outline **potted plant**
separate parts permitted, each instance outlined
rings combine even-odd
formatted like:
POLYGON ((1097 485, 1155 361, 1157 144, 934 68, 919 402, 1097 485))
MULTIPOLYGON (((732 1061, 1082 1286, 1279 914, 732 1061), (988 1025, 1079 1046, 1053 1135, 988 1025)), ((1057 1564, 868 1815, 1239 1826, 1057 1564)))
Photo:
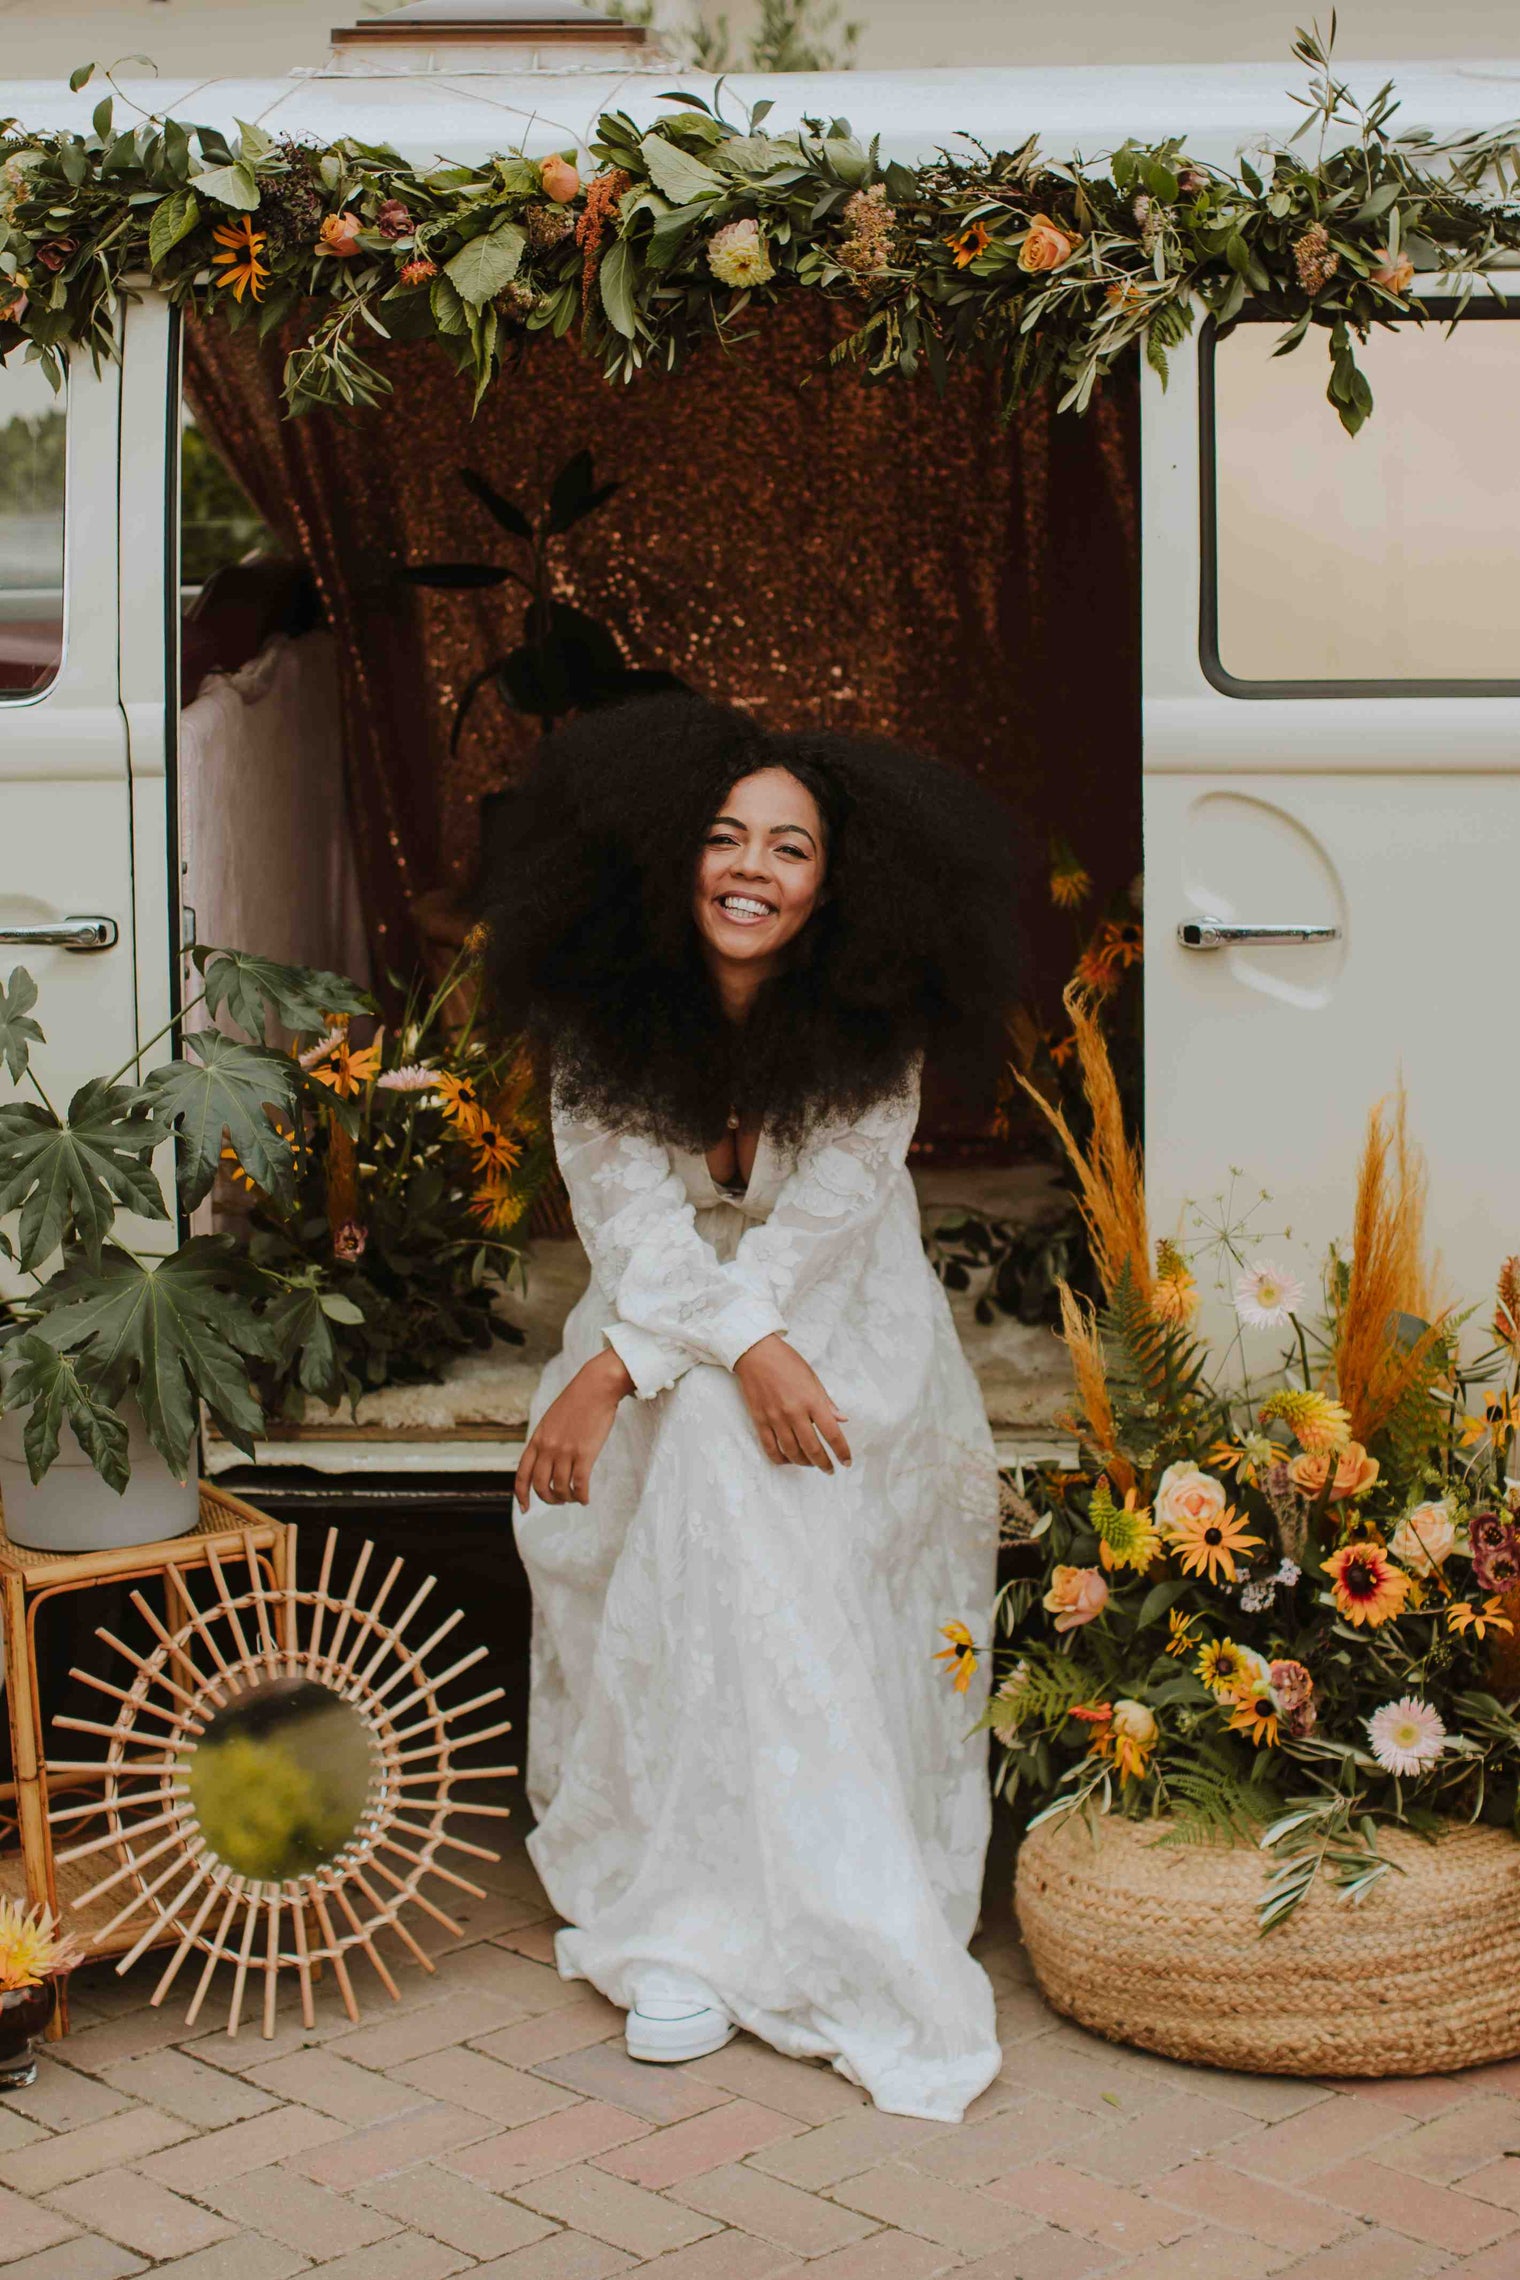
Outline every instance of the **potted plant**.
POLYGON ((14 1900, 0 1900, 0 2092, 30 2087, 38 2073, 31 2042, 44 2031, 56 2005, 58 1979, 83 1959, 83 1944, 61 1934, 46 1908, 26 1909, 14 1900))
POLYGON ((31 1058, 43 1038, 33 977, 19 967, 0 991, 0 1058, 19 1096, 0 1103, 0 1215, 17 1215, 0 1242, 9 1288, 0 1310, 0 1485, 9 1535, 34 1549, 77 1550, 156 1540, 194 1527, 199 1503, 193 1468, 201 1404, 233 1443, 250 1453, 264 1416, 250 1376, 258 1367, 297 1371, 303 1384, 337 1401, 344 1386, 332 1329, 357 1311, 319 1263, 258 1263, 228 1234, 194 1233, 167 1252, 154 1252, 122 1227, 124 1216, 168 1226, 171 1217, 153 1158, 171 1150, 180 1211, 187 1214, 208 1195, 227 1151, 275 1202, 294 1202, 303 1116, 315 1102, 341 1123, 353 1121, 353 1104, 309 1074, 296 1055, 268 1039, 271 1026, 306 1034, 370 1007, 368 996, 342 977, 203 946, 193 953, 202 992, 114 1073, 81 1084, 65 1107, 51 1098, 31 1058), (142 1076, 143 1059, 167 1035, 180 1050, 142 1076), (59 1462, 63 1425, 69 1426, 78 1454, 59 1462), (211 1024, 219 1017, 244 1031, 241 1038, 211 1024))
MULTIPOLYGON (((1254 1233, 1259 1210, 1212 1209, 1199 1244, 1150 1243, 1140 1167, 1090 1004, 1070 996, 1092 1130, 1085 1144, 1050 1110, 1073 1164, 1104 1305, 1060 1293, 1076 1388, 1076 1461, 1041 1471, 1019 1514, 1039 1568, 1009 1580, 999 1597, 994 1661, 1003 1669, 982 1716, 1001 1748, 1000 1793, 1029 1812, 1017 1875, 1020 1920, 1040 1985, 1056 2006, 1112 2037, 1213 2064, 1267 2072, 1419 2074, 1520 2052, 1520 1984, 1507 1958, 1520 1932, 1520 1676, 1513 1661, 1520 1588, 1520 1490, 1505 1470, 1520 1403, 1520 1258, 1504 1262, 1482 1351, 1463 1359, 1457 1316, 1433 1303, 1422 1249, 1423 1172, 1398 1110, 1373 1112, 1356 1187, 1350 1251, 1331 1250, 1318 1303, 1254 1233), (1233 1328, 1227 1342, 1201 1336, 1199 1275, 1212 1251, 1233 1328)), ((956 1685, 968 1692, 981 1648, 964 1623, 951 1622, 942 1655, 956 1685)))

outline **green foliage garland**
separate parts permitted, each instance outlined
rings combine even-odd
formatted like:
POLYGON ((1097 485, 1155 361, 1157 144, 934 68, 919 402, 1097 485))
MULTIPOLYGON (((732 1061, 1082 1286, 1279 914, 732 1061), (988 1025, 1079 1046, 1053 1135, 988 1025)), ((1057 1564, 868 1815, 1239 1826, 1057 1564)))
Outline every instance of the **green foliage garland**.
POLYGON ((576 335, 610 381, 677 364, 702 340, 739 338, 750 307, 801 287, 854 309, 859 321, 835 352, 875 378, 926 371, 941 384, 953 360, 976 357, 1000 371, 1003 407, 1052 382, 1064 408, 1085 409, 1095 385, 1133 349, 1160 372, 1203 308, 1226 328, 1250 305, 1283 322, 1286 349, 1317 325, 1329 336, 1329 400, 1353 433, 1372 407, 1354 349, 1374 325, 1426 314, 1416 279, 1439 274, 1459 313, 1487 273, 1520 255, 1520 140, 1512 127, 1444 141, 1395 129, 1392 85, 1361 107, 1331 69, 1329 42, 1300 32, 1293 54, 1310 74, 1303 126, 1288 145, 1233 172, 1189 160, 1180 139, 1120 146, 1102 166, 1045 159, 1034 144, 911 168, 881 159, 839 119, 770 135, 761 102, 741 126, 689 93, 645 131, 621 110, 602 115, 591 149, 599 170, 585 183, 569 160, 510 153, 477 165, 412 166, 391 149, 346 138, 322 150, 242 124, 237 135, 148 113, 123 126, 108 95, 85 135, 0 124, 0 357, 22 344, 56 382, 69 343, 111 354, 118 299, 148 279, 173 302, 272 333, 296 325, 284 376, 289 407, 371 404, 390 387, 375 351, 388 340, 436 339, 480 395, 534 334, 576 335))

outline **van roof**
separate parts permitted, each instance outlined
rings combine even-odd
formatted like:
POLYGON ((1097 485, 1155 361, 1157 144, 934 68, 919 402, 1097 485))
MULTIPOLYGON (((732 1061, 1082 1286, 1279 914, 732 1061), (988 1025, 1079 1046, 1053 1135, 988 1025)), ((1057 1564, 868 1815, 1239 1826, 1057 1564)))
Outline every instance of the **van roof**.
MULTIPOLYGON (((1032 133, 1052 157, 1098 156, 1130 137, 1149 142, 1183 135, 1193 156, 1223 165, 1263 139, 1286 139, 1304 117, 1289 90, 1306 85, 1284 64, 1092 66, 730 75, 723 81, 722 108, 733 119, 766 96, 775 104, 766 126, 776 132, 812 117, 846 116, 862 136, 880 135, 882 158, 921 164, 966 135, 995 148, 1015 147, 1032 133)), ((346 136, 394 146, 409 162, 476 161, 510 146, 536 154, 586 143, 602 110, 619 106, 643 123, 670 106, 661 99, 675 88, 711 99, 716 82, 706 74, 642 65, 636 70, 428 72, 364 62, 266 80, 120 80, 122 90, 160 112, 229 129, 236 120, 255 121, 272 131, 324 144, 346 136)), ((1447 134, 1491 128, 1520 112, 1520 60, 1351 64, 1343 73, 1363 101, 1390 78, 1402 100, 1396 124, 1447 134)), ((0 119, 13 116, 28 128, 86 127, 103 90, 98 80, 76 96, 54 82, 0 82, 0 119)))

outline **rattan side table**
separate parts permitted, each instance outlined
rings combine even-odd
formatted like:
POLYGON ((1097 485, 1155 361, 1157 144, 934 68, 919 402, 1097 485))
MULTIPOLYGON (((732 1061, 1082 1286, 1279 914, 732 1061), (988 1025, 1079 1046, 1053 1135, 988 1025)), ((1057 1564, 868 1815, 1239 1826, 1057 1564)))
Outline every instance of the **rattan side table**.
MULTIPOLYGON (((50 1826, 46 1749, 36 1675, 36 1620, 39 1609, 58 1596, 108 1582, 161 1583, 171 1623, 186 1596, 182 1579, 188 1571, 208 1567, 212 1556, 228 1566, 258 1561, 278 1607, 287 1583, 294 1531, 210 1482, 201 1482, 198 1527, 179 1537, 120 1549, 77 1554, 38 1552, 10 1543, 0 1515, 0 1608, 5 1656, 5 1687, 12 1751, 12 1780, 0 1785, 0 1826, 11 1817, 17 1845, 0 1853, 0 1895, 48 1905, 70 1927, 89 1932, 89 1915, 72 1908, 71 1901, 93 1881, 89 1863, 57 1870, 50 1826)), ((137 1943, 148 1920, 132 1917, 94 1952, 101 1955, 122 1954, 137 1943)), ((55 2040, 67 2031, 66 1982, 48 2036, 55 2040)), ((91 1830, 86 1797, 75 1836, 91 1830)), ((102 1697, 102 1719, 110 1714, 102 1697)))

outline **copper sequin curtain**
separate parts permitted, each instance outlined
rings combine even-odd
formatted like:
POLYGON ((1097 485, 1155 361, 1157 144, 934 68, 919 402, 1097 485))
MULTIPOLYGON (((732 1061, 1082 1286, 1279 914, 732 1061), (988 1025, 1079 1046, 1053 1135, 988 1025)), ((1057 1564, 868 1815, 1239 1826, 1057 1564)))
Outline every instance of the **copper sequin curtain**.
MULTIPOLYGON (((519 551, 458 482, 462 465, 534 507, 556 468, 583 445, 622 490, 562 544, 563 594, 613 625, 632 664, 661 666, 784 727, 818 722, 897 735, 979 774, 1010 803, 1027 831, 1037 883, 1050 830, 1064 831, 1107 892, 1125 884, 1139 862, 1136 402, 1132 385, 1113 384, 1081 421, 1037 401, 1001 428, 990 377, 965 369, 940 398, 929 385, 866 385, 852 369, 823 369, 842 316, 801 296, 757 318, 756 337, 734 353, 708 347, 682 372, 614 390, 568 344, 535 343, 470 420, 468 390, 431 347, 396 348, 384 357, 394 392, 373 412, 282 417, 278 355, 215 323, 190 327, 186 383, 195 411, 270 523, 311 567, 339 642, 350 794, 378 970, 410 962, 410 898, 472 877, 480 794, 511 777, 537 732, 485 692, 453 757, 448 736, 458 692, 480 664, 516 641, 522 596, 511 586, 473 594, 417 591, 396 577, 402 560, 516 560, 519 551)), ((1070 962, 1070 929, 1054 934, 1035 914, 1030 944, 1048 987, 1070 962)))

